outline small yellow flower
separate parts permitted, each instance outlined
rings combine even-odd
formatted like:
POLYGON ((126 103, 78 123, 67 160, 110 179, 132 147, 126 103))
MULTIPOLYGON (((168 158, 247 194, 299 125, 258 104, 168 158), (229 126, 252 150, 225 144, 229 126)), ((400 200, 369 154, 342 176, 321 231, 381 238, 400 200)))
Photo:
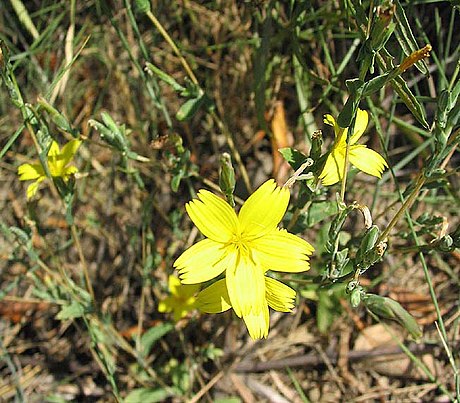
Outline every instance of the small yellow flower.
MULTIPOLYGON (((81 140, 71 140, 60 150, 59 146, 54 140, 52 143, 47 156, 47 162, 50 173, 53 178, 60 177, 65 181, 67 181, 70 175, 79 171, 74 165, 67 166, 70 162, 81 144, 81 140)), ((36 181, 27 187, 27 199, 29 199, 35 195, 41 182, 47 178, 45 171, 42 165, 38 161, 32 164, 23 164, 18 167, 18 171, 19 179, 23 181, 30 180, 34 180, 36 181)))
POLYGON ((171 295, 167 297, 158 304, 158 311, 163 313, 168 312, 173 312, 173 317, 176 322, 185 316, 191 311, 196 308, 196 299, 194 295, 199 291, 200 285, 182 285, 180 281, 176 276, 170 275, 168 281, 169 290, 171 295))
MULTIPOLYGON (((380 178, 383 171, 388 165, 384 158, 380 154, 364 145, 356 144, 366 129, 368 122, 368 114, 365 110, 358 109, 354 130, 349 140, 349 159, 350 163, 360 170, 370 175, 380 178)), ((332 115, 327 114, 324 118, 324 123, 334 127, 335 136, 335 140, 331 151, 327 158, 325 165, 319 177, 322 181, 322 185, 329 186, 335 184, 343 179, 345 167, 346 143, 348 129, 340 128, 332 115)))
POLYGON ((193 284, 205 282, 214 278, 225 272, 225 278, 216 282, 198 294, 198 307, 205 312, 213 313, 222 312, 232 307, 238 317, 243 317, 251 337, 255 339, 267 337, 269 328, 269 315, 268 306, 280 311, 288 311, 292 309, 295 296, 295 291, 280 282, 265 275, 268 270, 290 272, 302 272, 309 269, 309 256, 313 251, 313 247, 303 239, 277 227, 288 207, 290 196, 288 188, 279 188, 273 180, 268 180, 249 197, 240 210, 238 215, 225 201, 206 190, 200 190, 197 198, 186 205, 187 213, 198 228, 207 238, 197 243, 184 252, 174 263, 179 272, 182 283, 193 284))

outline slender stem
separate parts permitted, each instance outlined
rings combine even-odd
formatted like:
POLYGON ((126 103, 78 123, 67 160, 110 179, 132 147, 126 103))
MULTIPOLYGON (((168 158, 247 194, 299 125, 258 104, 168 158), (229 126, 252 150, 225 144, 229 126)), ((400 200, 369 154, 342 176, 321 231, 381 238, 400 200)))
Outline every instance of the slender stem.
POLYGON ((343 172, 343 176, 341 184, 341 187, 340 198, 343 203, 345 203, 345 199, 346 185, 348 171, 349 151, 349 144, 347 143, 345 155, 343 172))
POLYGON ((158 30, 163 37, 168 43, 171 47, 174 52, 179 59, 181 63, 188 75, 191 80, 194 84, 199 85, 197 79, 185 58, 182 55, 180 51, 170 36, 152 12, 149 10, 146 14, 158 30))
MULTIPOLYGON (((440 331, 444 339, 447 340, 447 334, 442 316, 432 282, 427 264, 424 255, 421 250, 418 254, 421 262, 424 274, 425 279, 427 283, 432 301, 438 318, 440 331)), ((408 212, 406 210, 406 216, 411 233, 415 243, 417 247, 421 247, 411 218, 408 212)))
MULTIPOLYGON (((146 289, 145 284, 145 274, 143 271, 142 281, 141 298, 140 296, 137 329, 136 346, 136 350, 142 354, 141 349, 142 347, 141 343, 141 339, 143 324, 143 320, 145 308, 145 293, 146 289)), ((145 228, 143 225, 142 232, 142 262, 144 270, 145 270, 147 251, 147 246, 145 234, 145 228)))
MULTIPOLYGON (((181 52, 167 32, 152 12, 149 10, 146 14, 172 49, 173 51, 179 59, 184 69, 193 83, 199 87, 198 81, 186 59, 182 56, 181 52)), ((241 157, 235 145, 231 135, 215 112, 211 112, 212 116, 225 136, 233 157, 238 165, 244 182, 249 193, 252 189, 246 169, 242 162, 241 157)))
POLYGON ((79 237, 77 229, 75 224, 71 224, 71 230, 72 236, 76 246, 79 257, 80 260, 83 267, 83 272, 87 289, 90 294, 92 300, 94 303, 95 299, 94 290, 93 291, 92 283, 90 278, 85 256, 84 256, 79 237))
POLYGON ((252 188, 247 171, 242 161, 241 157, 237 148, 236 147, 231 134, 226 127, 222 121, 213 110, 211 114, 219 128, 225 136, 232 155, 238 166, 247 190, 250 194, 252 192, 252 188))
POLYGON ((420 173, 415 186, 413 190, 409 196, 392 219, 380 236, 378 242, 385 240, 393 228, 399 220, 404 213, 409 209, 417 197, 419 192, 426 180, 423 174, 424 173, 420 173))

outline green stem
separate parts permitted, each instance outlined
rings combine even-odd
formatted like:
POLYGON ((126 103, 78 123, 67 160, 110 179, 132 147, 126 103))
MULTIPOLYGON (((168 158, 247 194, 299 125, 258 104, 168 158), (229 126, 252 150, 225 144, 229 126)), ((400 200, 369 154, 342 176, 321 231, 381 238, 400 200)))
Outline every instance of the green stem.
POLYGON ((198 81, 191 68, 186 60, 182 55, 180 51, 170 36, 152 12, 149 10, 145 13, 163 37, 171 47, 174 52, 179 59, 186 72, 193 83, 198 86, 198 81))

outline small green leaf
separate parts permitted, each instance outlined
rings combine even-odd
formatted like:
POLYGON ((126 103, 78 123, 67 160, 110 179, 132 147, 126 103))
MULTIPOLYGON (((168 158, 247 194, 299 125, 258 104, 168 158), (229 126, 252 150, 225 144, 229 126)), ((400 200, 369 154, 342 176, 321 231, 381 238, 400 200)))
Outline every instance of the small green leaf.
MULTIPOLYGON (((383 74, 373 78, 364 84, 362 97, 365 97, 370 95, 382 89, 386 84, 392 77, 391 73, 386 73, 384 74, 383 74)), ((397 71, 397 69, 394 70, 397 71)))
POLYGON ((363 81, 358 78, 346 80, 346 84, 349 94, 349 96, 342 110, 337 119, 337 123, 340 127, 345 128, 350 126, 359 106, 359 103, 363 95, 364 85, 363 81))
POLYGON ((426 115, 425 110, 413 94, 402 77, 398 76, 391 81, 392 86, 398 94, 407 107, 412 113, 414 116, 425 129, 429 129, 429 126, 426 120, 426 115))
POLYGON ((393 300, 390 298, 372 294, 368 294, 362 299, 368 309, 376 315, 383 318, 397 321, 402 326, 409 332, 414 339, 419 339, 422 335, 422 331, 415 320, 398 302, 393 300))
MULTIPOLYGON (((394 4, 396 5, 396 9, 395 16, 397 21, 395 34, 397 39, 403 50, 406 56, 408 56, 420 48, 416 41, 414 34, 412 32, 411 27, 408 21, 403 8, 398 0, 394 0, 394 4)), ((422 60, 415 63, 416 68, 423 74, 427 75, 429 74, 427 66, 425 61, 422 60)))
POLYGON ((240 398, 236 397, 225 397, 221 398, 218 398, 214 400, 214 403, 241 403, 242 401, 240 398))
POLYGON ((367 230, 361 241, 360 246, 356 254, 356 260, 358 261, 364 257, 366 253, 370 251, 374 248, 380 233, 378 226, 372 225, 372 227, 367 230))
POLYGON ((317 309, 317 314, 316 316, 318 329, 322 334, 326 333, 329 328, 333 322, 334 318, 332 307, 333 309, 333 304, 329 296, 326 292, 319 292, 319 301, 317 309))
POLYGON ((48 403, 64 403, 68 402, 68 399, 66 399, 62 396, 56 394, 52 394, 45 397, 45 401, 48 403))
POLYGON ((148 356, 154 344, 160 339, 172 330, 175 327, 170 323, 165 323, 153 327, 148 330, 142 335, 141 340, 141 344, 143 347, 142 353, 144 357, 148 356))
POLYGON ((332 324, 335 318, 340 314, 342 309, 338 299, 345 295, 345 284, 337 284, 326 288, 322 288, 318 290, 318 304, 316 317, 317 321, 318 330, 322 333, 326 333, 332 324))
POLYGON ((299 169, 302 164, 306 161, 308 157, 296 149, 287 147, 288 148, 284 148, 278 149, 278 150, 286 161, 287 161, 291 167, 295 170, 299 169))
POLYGON ((151 72, 158 76, 158 78, 165 82, 165 83, 169 85, 177 92, 182 93, 186 91, 186 88, 179 84, 174 78, 163 71, 151 63, 147 62, 146 65, 147 69, 151 72))
POLYGON ((308 211, 308 227, 311 227, 329 217, 338 213, 337 203, 334 201, 323 201, 319 203, 312 203, 308 211))
POLYGON ((204 103, 205 99, 204 95, 201 95, 201 96, 187 100, 180 108, 176 114, 176 118, 180 121, 184 121, 192 118, 197 112, 204 103))
POLYGON ((63 321, 64 320, 77 318, 82 317, 85 312, 85 308, 82 305, 75 301, 72 301, 70 304, 62 307, 60 312, 56 315, 56 319, 63 321))
POLYGON ((124 401, 126 403, 140 403, 138 402, 147 403, 151 403, 160 402, 173 395, 173 391, 165 389, 143 388, 139 388, 131 391, 126 397, 124 401))

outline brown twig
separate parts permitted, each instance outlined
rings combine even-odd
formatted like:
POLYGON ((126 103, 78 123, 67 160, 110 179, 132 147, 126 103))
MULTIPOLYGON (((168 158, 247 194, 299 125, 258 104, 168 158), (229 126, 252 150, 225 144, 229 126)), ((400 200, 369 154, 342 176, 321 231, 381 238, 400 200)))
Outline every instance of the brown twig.
MULTIPOLYGON (((277 360, 273 360, 264 362, 243 361, 234 367, 234 372, 262 372, 274 369, 281 369, 287 367, 316 367, 324 364, 324 359, 318 354, 312 352, 304 355, 289 357, 277 360)), ((403 353, 402 349, 398 347, 382 348, 371 350, 353 350, 348 353, 347 358, 349 362, 355 362, 374 357, 379 357, 387 355, 395 355, 403 353)), ((434 345, 410 343, 408 348, 411 353, 420 355, 430 352, 439 346, 434 345)), ((338 353, 326 353, 331 364, 336 364, 338 360, 338 353)), ((460 342, 458 342, 454 349, 460 347, 460 342)))

